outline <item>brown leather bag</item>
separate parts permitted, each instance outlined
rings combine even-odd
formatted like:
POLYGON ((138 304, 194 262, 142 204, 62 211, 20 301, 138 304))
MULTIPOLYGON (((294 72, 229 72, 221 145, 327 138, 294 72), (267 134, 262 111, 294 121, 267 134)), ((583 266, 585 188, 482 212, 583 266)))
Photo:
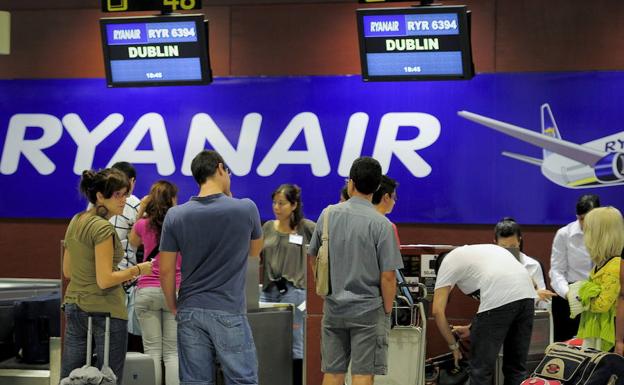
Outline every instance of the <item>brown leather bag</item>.
POLYGON ((323 229, 322 233, 321 244, 314 262, 313 268, 315 283, 316 294, 320 296, 325 296, 331 293, 331 287, 329 265, 329 241, 328 226, 330 209, 332 204, 325 209, 323 216, 323 229))

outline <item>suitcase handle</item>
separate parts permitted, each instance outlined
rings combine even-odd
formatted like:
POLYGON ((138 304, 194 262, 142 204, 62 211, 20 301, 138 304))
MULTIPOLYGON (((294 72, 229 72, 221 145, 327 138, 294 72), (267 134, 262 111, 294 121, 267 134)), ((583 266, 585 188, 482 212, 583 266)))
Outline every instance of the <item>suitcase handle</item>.
POLYGON ((87 312, 87 315, 90 317, 99 318, 103 318, 110 317, 110 313, 108 312, 87 312))
POLYGON ((88 315, 87 345, 86 365, 91 367, 92 347, 92 321, 94 317, 105 317, 105 333, 104 348, 103 367, 108 367, 109 365, 110 334, 110 313, 106 312, 89 312, 88 315))

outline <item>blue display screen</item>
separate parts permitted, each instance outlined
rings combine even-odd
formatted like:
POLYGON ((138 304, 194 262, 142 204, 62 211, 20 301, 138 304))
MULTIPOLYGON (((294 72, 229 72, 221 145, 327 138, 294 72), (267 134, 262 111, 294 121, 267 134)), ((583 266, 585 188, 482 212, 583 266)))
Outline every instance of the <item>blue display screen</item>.
POLYGON ((459 35, 458 15, 454 13, 444 13, 442 14, 416 14, 382 15, 364 16, 364 37, 393 36, 420 36, 443 35, 459 35))
POLYGON ((108 85, 113 86, 192 84, 204 84, 210 82, 206 36, 202 14, 191 16, 172 16, 133 18, 113 18, 101 20, 108 85))
POLYGON ((360 46, 363 80, 467 79, 472 77, 472 64, 466 6, 455 7, 394 8, 358 10, 358 26, 360 34, 360 46))

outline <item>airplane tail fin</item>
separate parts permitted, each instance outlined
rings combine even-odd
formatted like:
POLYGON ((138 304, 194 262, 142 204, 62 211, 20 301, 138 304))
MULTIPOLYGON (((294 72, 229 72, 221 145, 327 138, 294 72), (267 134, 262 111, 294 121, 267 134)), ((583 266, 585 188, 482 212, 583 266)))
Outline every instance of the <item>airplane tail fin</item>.
MULTIPOLYGON (((541 122, 542 134, 556 139, 562 139, 560 134, 553 115, 551 110, 549 104, 545 103, 541 106, 541 122)), ((551 154, 552 152, 547 150, 543 150, 543 154, 544 158, 551 154)))

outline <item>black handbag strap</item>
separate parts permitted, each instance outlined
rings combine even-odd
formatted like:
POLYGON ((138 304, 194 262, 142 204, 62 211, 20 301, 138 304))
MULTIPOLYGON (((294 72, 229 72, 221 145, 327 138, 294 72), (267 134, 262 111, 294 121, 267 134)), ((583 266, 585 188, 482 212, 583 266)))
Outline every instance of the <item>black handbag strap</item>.
POLYGON ((156 245, 152 250, 149 255, 145 258, 144 257, 144 262, 147 262, 152 260, 159 252, 159 240, 156 245))

